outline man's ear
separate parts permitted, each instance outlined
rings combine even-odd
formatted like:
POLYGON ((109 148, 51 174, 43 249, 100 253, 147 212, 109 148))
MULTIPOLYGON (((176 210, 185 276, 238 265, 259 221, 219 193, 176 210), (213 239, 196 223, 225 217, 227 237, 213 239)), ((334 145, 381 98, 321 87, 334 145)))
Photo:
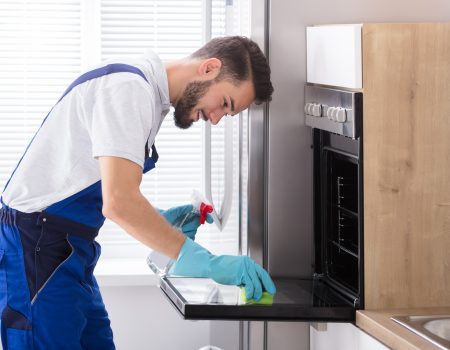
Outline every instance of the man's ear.
POLYGON ((198 68, 198 74, 199 74, 201 78, 203 78, 207 80, 214 79, 218 76, 221 70, 222 64, 221 60, 216 58, 210 58, 202 60, 198 68))

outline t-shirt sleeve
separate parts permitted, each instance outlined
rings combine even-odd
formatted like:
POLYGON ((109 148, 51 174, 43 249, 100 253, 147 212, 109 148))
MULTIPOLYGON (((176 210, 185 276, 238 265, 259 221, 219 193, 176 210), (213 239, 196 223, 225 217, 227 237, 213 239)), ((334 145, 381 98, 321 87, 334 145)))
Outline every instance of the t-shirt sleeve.
POLYGON ((101 156, 114 156, 124 158, 134 162, 143 167, 145 159, 145 148, 152 126, 154 118, 155 102, 154 94, 139 81, 131 80, 103 88, 95 97, 90 134, 91 134, 93 157, 97 158, 101 156))

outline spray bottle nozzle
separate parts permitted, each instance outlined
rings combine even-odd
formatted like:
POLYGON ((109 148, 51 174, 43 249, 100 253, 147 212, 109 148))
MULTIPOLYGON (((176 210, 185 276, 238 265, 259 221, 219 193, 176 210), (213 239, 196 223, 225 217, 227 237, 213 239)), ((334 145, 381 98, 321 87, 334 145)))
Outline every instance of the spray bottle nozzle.
POLYGON ((192 194, 192 203, 197 213, 199 213, 200 217, 200 224, 204 224, 208 213, 212 213, 214 211, 213 207, 199 191, 195 190, 194 190, 192 194))
POLYGON ((205 223, 207 214, 213 212, 213 207, 209 204, 202 202, 200 205, 200 224, 204 224, 205 223))

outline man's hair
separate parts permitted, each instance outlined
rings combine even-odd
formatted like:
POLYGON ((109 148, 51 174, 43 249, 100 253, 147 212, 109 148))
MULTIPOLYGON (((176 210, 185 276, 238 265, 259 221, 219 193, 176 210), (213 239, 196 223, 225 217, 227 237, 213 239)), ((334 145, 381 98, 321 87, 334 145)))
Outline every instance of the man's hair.
POLYGON ((248 79, 252 80, 255 92, 255 103, 259 104, 270 101, 274 89, 270 80, 270 75, 271 71, 266 58, 260 48, 255 42, 248 38, 240 36, 215 37, 198 50, 193 53, 190 57, 196 59, 216 58, 222 61, 222 69, 216 80, 229 79, 236 85, 248 79))

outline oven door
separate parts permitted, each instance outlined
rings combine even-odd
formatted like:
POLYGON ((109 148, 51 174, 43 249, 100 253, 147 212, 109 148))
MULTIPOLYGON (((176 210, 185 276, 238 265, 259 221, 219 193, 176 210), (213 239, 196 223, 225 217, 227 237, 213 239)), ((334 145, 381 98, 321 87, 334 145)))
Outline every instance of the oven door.
POLYGON ((328 283, 353 300, 354 305, 359 308, 363 308, 364 291, 363 244, 363 212, 362 153, 360 140, 356 140, 321 130, 314 130, 314 142, 315 148, 314 162, 315 166, 314 173, 314 224, 316 249, 315 254, 315 269, 328 283))
POLYGON ((349 300, 345 299, 319 279, 274 279, 277 289, 272 305, 247 304, 241 300, 241 288, 234 286, 229 286, 217 284, 213 280, 204 278, 166 277, 160 278, 160 287, 172 304, 179 312, 184 319, 197 320, 246 320, 269 321, 295 321, 318 322, 351 322, 355 320, 355 309, 349 300))

